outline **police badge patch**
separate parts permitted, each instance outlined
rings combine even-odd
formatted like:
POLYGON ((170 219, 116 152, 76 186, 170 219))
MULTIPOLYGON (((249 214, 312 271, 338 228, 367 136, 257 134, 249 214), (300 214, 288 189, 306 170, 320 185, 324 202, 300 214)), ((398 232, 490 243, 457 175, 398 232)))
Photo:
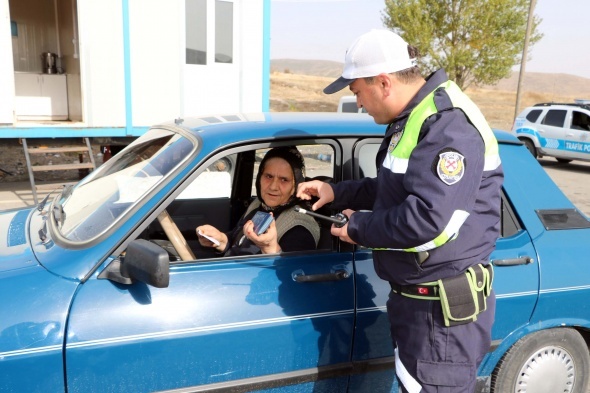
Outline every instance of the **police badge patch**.
POLYGON ((456 151, 448 151, 439 154, 439 159, 437 165, 437 174, 444 183, 448 185, 452 185, 460 181, 464 174, 465 166, 465 157, 456 151))

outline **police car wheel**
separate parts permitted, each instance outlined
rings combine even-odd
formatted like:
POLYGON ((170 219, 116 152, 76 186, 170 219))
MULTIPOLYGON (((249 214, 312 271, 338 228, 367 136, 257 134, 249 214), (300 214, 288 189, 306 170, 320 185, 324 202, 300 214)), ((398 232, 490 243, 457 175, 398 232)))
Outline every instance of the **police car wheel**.
POLYGON ((590 375, 587 371, 590 367, 590 357, 587 344, 580 334, 576 330, 567 328, 556 328, 541 331, 530 334, 521 339, 510 348, 499 362, 492 375, 491 384, 491 392, 498 393, 518 392, 523 393, 553 393, 557 392, 574 393, 587 393, 590 375))
POLYGON ((528 139, 524 139, 523 142, 525 146, 533 156, 535 159, 538 156, 537 151, 533 143, 533 142, 528 139))
POLYGON ((569 159, 557 158, 555 159, 560 163, 566 164, 571 162, 573 160, 569 159))

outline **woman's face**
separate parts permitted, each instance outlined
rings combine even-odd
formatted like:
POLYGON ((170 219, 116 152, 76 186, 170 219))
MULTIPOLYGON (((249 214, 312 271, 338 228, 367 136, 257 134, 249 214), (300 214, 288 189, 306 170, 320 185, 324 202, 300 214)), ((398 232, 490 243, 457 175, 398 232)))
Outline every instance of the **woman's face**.
POLYGON ((270 207, 275 207, 287 202, 294 193, 294 177, 292 169, 287 161, 279 157, 275 157, 267 160, 264 167, 260 182, 260 187, 261 197, 265 204, 270 207))

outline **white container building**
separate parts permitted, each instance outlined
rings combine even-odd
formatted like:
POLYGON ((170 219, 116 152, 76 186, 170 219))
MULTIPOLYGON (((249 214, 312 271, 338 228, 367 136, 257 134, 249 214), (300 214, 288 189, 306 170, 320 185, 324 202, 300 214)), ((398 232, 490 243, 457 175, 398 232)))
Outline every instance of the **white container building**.
POLYGON ((260 112, 269 110, 270 46, 270 0, 0 0, 0 138, 117 137, 133 137, 141 135, 151 125, 181 117, 240 112, 260 112))

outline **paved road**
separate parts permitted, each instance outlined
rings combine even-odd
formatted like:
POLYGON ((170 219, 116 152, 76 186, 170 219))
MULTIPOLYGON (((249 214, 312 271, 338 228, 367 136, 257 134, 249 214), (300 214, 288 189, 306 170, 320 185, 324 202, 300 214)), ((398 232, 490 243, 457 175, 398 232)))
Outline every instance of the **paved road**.
POLYGON ((564 164, 558 163, 554 158, 543 158, 538 160, 553 180, 570 199, 576 206, 576 207, 590 217, 590 162, 574 161, 568 164, 564 164))

